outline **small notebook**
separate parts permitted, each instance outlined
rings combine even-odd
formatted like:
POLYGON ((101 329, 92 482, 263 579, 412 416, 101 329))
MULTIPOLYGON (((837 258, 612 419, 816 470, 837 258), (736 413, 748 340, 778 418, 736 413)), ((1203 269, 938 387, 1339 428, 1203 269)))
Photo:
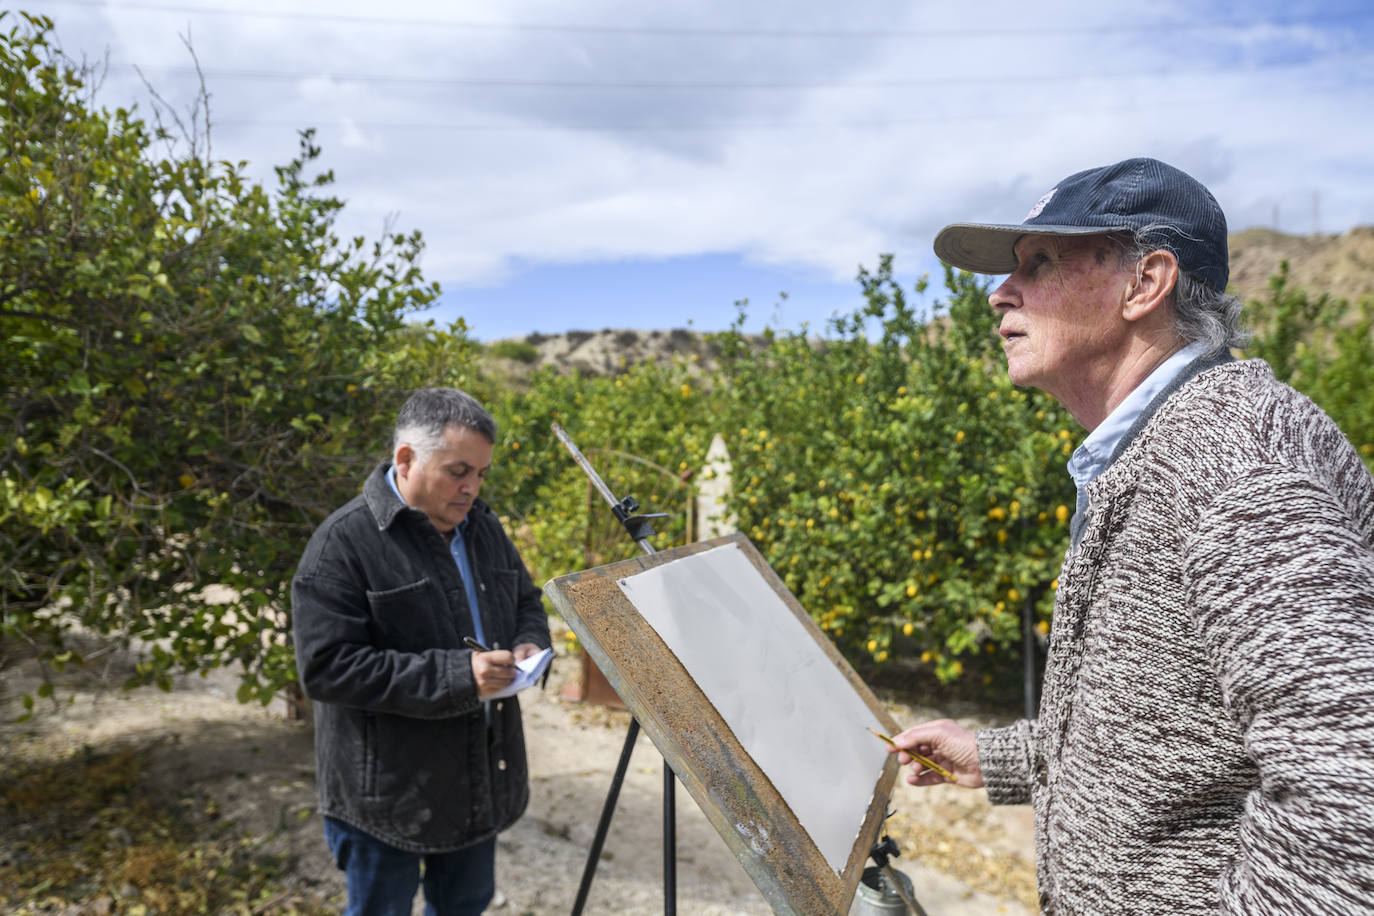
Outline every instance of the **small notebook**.
POLYGON ((510 696, 537 683, 547 669, 553 658, 553 650, 549 647, 517 663, 517 674, 512 683, 498 692, 487 697, 486 699, 497 699, 510 696))

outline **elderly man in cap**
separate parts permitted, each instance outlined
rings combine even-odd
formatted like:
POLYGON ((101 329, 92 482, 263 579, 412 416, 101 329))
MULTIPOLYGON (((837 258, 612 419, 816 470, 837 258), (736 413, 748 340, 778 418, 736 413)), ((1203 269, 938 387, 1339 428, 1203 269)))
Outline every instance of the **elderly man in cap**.
MULTIPOLYGON (((1010 275, 992 294, 1012 382, 1042 389, 1064 404, 1089 433, 1068 464, 1079 494, 1061 574, 1038 719, 972 733, 947 720, 919 724, 896 737, 897 744, 954 770, 961 786, 985 787, 993 804, 1033 804, 1042 913, 1349 913, 1374 911, 1374 481, 1347 440, 1320 408, 1276 379, 1262 360, 1233 360, 1241 303, 1225 293, 1228 265, 1226 218, 1206 187, 1159 160, 1134 159, 1073 174, 1044 196, 1020 225, 948 225, 937 237, 934 250, 946 262, 974 272, 1010 275)), ((907 779, 916 786, 940 783, 939 773, 918 767, 907 779)))

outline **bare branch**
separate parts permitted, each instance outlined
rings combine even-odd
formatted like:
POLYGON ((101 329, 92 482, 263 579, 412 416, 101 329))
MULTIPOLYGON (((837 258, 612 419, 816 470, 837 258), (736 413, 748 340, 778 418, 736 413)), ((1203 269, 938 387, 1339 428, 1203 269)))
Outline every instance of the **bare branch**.
POLYGON ((212 149, 210 107, 210 97, 201 64, 192 42, 190 32, 190 27, 188 24, 187 32, 181 39, 193 61, 199 84, 198 100, 197 105, 204 113, 205 162, 208 169, 213 160, 211 155, 212 149))
POLYGON ((164 99, 139 66, 135 64, 134 69, 153 101, 152 111, 158 134, 165 137, 170 135, 163 122, 164 111, 175 123, 178 134, 190 141, 194 150, 194 141, 193 136, 186 128, 173 106, 164 99))
MULTIPOLYGON (((105 459, 123 471, 129 479, 135 493, 146 496, 152 496, 141 485, 131 470, 124 464, 106 452, 94 446, 88 446, 89 451, 105 459)), ((153 506, 149 508, 161 508, 161 506, 153 506)))

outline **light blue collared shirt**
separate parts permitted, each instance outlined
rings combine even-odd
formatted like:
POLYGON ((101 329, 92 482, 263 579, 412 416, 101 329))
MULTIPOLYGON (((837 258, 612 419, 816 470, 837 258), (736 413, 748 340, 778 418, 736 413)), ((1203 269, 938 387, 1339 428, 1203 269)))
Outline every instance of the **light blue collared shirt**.
POLYGON ((1077 491, 1073 530, 1078 530, 1078 523, 1088 509, 1088 485, 1105 470, 1122 439, 1143 412, 1160 392, 1174 380, 1184 368, 1208 350, 1205 343, 1194 343, 1186 346, 1168 358, 1138 385, 1084 440, 1072 454, 1067 465, 1068 471, 1075 483, 1077 491))
MULTIPOLYGON (((449 544, 451 554, 459 570, 471 613, 476 641, 483 645, 487 645, 478 602, 476 586, 465 545, 464 535, 469 520, 465 517, 454 529, 454 535, 449 544)), ((396 481, 396 470, 393 464, 388 470, 386 478, 392 490, 403 503, 409 505, 398 489, 396 481)))

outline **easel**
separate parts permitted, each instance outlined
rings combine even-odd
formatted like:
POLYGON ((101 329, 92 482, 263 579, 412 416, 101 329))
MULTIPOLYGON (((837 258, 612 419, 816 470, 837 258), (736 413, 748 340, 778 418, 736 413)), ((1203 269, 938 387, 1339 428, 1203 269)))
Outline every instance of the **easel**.
MULTIPOLYGON (((826 862, 794 819, 790 827, 779 812, 787 808, 751 757, 740 755, 740 747, 708 701, 706 708, 719 724, 711 734, 717 743, 682 745, 675 737, 696 728, 696 721, 657 704, 644 704, 644 686, 651 682, 656 689, 671 672, 658 666, 647 679, 644 670, 625 669, 603 650, 608 635, 645 630, 643 620, 623 598, 603 598, 600 593, 581 592, 579 583, 611 575, 616 568, 642 565, 647 561, 635 560, 551 580, 545 589, 597 657, 598 664, 609 662, 629 680, 616 686, 634 714, 600 818, 573 909, 573 916, 582 914, 641 724, 638 717, 643 712, 650 734, 664 753, 664 890, 666 914, 676 913, 675 824, 676 777, 667 755, 683 765, 683 781, 709 816, 725 822, 715 824, 728 844, 739 844, 738 836, 728 828, 731 823, 767 824, 772 865, 761 860, 763 849, 735 850, 758 886, 780 912, 799 913, 835 912, 849 901, 855 886, 836 879, 842 868, 826 862), (723 772, 718 759, 723 752, 730 760, 729 773, 743 766, 747 783, 759 791, 740 797, 731 792, 703 797, 703 772, 723 772), (775 861, 786 863, 781 872, 775 861)), ((740 534, 669 550, 666 559, 706 549, 721 541, 741 541, 753 557, 750 575, 729 577, 771 583, 771 595, 781 593, 788 601, 776 604, 785 617, 815 633, 813 647, 832 659, 822 667, 834 675, 842 669, 861 696, 861 715, 873 714, 884 728, 893 724, 872 695, 824 637, 758 553, 740 534)), ((865 854, 856 843, 842 872, 854 882, 865 858, 871 857, 891 888, 902 905, 918 916, 926 915, 887 860, 898 853, 895 843, 885 836, 880 844, 873 839, 883 820, 881 800, 891 788, 896 766, 889 760, 860 833, 875 843, 865 854)), ((649 519, 664 516, 641 514, 633 497, 617 498, 558 424, 552 429, 611 507, 616 517, 647 556, 658 553, 647 540, 654 535, 649 519)), ((701 692, 684 670, 674 684, 672 695, 701 692)), ((661 652, 642 640, 637 645, 646 653, 661 652)), ((641 660, 638 651, 623 657, 641 660)), ((748 607, 768 606, 766 600, 748 607)))
MULTIPOLYGON (((648 556, 657 552, 649 541, 654 534, 650 520, 664 514, 638 514, 639 505, 631 495, 619 500, 558 423, 552 425, 553 431, 610 506, 613 513, 633 539, 648 556)), ((628 766, 640 729, 639 720, 632 718, 613 779, 603 807, 572 911, 572 916, 580 916, 585 905, 624 780, 628 766)), ((675 809, 676 789, 675 774, 664 759, 663 802, 664 891, 665 913, 671 916, 676 913, 676 816, 675 809)))

